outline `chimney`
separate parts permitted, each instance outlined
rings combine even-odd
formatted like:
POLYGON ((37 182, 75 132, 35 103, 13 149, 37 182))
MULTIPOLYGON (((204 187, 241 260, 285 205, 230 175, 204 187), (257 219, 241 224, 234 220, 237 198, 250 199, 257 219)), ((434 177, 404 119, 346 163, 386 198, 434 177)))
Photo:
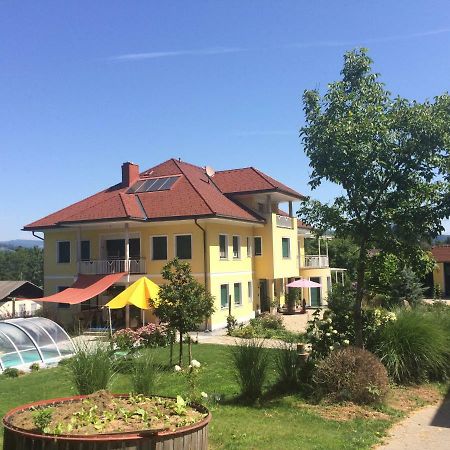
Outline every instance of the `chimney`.
POLYGON ((129 187, 133 185, 139 178, 139 167, 138 165, 131 162, 126 162, 122 164, 122 185, 125 187, 129 187))

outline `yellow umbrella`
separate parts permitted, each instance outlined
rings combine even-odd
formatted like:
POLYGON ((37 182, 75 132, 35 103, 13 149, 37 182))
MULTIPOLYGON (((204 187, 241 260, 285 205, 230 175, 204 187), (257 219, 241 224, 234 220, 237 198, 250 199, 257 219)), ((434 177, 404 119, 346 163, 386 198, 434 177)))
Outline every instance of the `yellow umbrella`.
POLYGON ((123 308, 127 305, 133 305, 141 309, 149 309, 157 303, 157 301, 159 290, 159 286, 155 283, 146 277, 142 277, 127 288, 118 295, 108 302, 105 306, 111 309, 116 309, 123 308))

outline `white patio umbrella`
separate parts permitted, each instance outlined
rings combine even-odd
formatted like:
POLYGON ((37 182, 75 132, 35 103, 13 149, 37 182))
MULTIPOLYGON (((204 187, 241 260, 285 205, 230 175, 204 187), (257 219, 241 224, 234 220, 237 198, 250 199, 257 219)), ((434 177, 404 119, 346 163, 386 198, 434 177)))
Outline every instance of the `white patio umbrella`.
POLYGON ((302 278, 287 284, 286 286, 288 287, 297 288, 301 288, 301 295, 303 301, 303 288, 306 288, 321 287, 321 284, 316 282, 311 281, 307 279, 302 278))

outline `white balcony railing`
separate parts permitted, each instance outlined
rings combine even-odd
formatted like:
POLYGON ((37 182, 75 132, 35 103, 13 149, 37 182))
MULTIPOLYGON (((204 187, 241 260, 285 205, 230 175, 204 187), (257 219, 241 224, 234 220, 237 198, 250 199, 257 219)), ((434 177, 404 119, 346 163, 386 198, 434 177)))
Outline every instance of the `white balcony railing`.
POLYGON ((110 274, 123 272, 133 274, 142 274, 146 273, 146 263, 145 259, 129 259, 128 261, 124 259, 113 259, 109 260, 97 260, 79 261, 79 272, 82 274, 110 274))
POLYGON ((304 259, 304 267, 319 268, 325 268, 329 267, 329 259, 327 256, 317 255, 306 255, 304 259))
POLYGON ((293 229, 293 219, 290 217, 282 215, 277 214, 276 217, 276 226, 280 228, 284 228, 293 229))

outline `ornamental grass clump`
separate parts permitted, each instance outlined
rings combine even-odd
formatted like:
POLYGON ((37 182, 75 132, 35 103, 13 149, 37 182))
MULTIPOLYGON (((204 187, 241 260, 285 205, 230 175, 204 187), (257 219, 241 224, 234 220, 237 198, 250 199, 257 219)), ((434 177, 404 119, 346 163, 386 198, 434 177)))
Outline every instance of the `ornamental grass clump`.
POLYGON ((373 349, 384 364, 393 380, 400 383, 413 383, 436 379, 446 379, 450 373, 450 330, 444 325, 445 321, 433 314, 420 309, 397 311, 397 320, 387 323, 380 331, 373 349))
POLYGON ((134 357, 132 361, 131 377, 132 385, 132 390, 134 394, 150 395, 156 393, 155 388, 159 379, 161 370, 160 366, 155 363, 152 353, 149 351, 143 351, 143 352, 134 357))
POLYGON ((366 350, 354 347, 347 347, 335 350, 323 360, 318 363, 314 372, 313 379, 320 391, 332 401, 349 401, 360 404, 378 404, 382 402, 388 391, 389 383, 386 369, 377 357, 366 350))
POLYGON ((85 344, 77 346, 75 355, 70 359, 67 365, 74 386, 80 395, 91 394, 97 391, 107 388, 114 373, 113 362, 110 353, 106 347, 101 345, 89 345, 85 344))
POLYGON ((295 390, 299 385, 299 370, 297 348, 296 344, 286 342, 281 344, 279 349, 275 354, 275 368, 278 378, 277 383, 279 387, 286 391, 295 390))
POLYGON ((249 402, 253 402, 260 398, 262 394, 263 387, 267 379, 270 362, 268 351, 263 347, 264 340, 250 339, 238 343, 230 349, 232 362, 236 379, 240 387, 242 399, 249 402))

